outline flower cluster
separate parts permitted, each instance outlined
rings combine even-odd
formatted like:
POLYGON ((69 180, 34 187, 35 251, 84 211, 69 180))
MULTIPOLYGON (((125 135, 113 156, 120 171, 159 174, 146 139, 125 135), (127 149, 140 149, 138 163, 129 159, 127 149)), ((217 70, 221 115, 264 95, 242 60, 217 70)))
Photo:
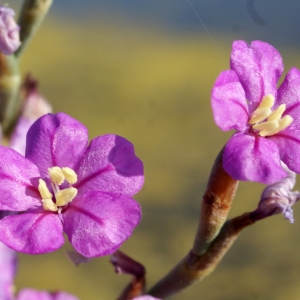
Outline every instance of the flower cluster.
POLYGON ((277 83, 283 72, 283 63, 279 52, 269 44, 261 41, 253 41, 249 47, 245 41, 234 41, 230 61, 230 70, 221 72, 214 85, 212 92, 212 106, 215 122, 223 130, 235 130, 236 132, 225 146, 223 157, 223 167, 234 179, 255 181, 267 184, 275 183, 288 175, 281 166, 281 160, 294 172, 300 173, 300 155, 294 155, 300 152, 300 120, 299 116, 300 110, 300 71, 293 67, 287 74, 281 86, 277 89, 277 83))
POLYGON ((135 194, 142 188, 144 178, 142 162, 135 156, 132 144, 122 137, 114 135, 106 135, 97 137, 88 144, 87 129, 78 121, 63 113, 44 115, 33 124, 28 132, 25 157, 10 148, 0 146, 1 159, 0 164, 0 179, 2 183, 0 187, 0 210, 19 212, 16 214, 7 216, 0 220, 0 241, 17 251, 32 254, 38 254, 53 251, 61 247, 64 242, 63 232, 65 232, 76 251, 87 257, 93 257, 111 254, 129 237, 141 218, 141 210, 139 204, 131 198, 135 194))

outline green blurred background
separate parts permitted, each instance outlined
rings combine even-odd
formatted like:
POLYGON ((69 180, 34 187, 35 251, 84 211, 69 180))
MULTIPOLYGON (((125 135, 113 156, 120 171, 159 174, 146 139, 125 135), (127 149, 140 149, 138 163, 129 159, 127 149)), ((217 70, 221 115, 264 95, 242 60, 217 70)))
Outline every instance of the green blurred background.
MULTIPOLYGON (((191 25, 192 29, 174 30, 162 22, 163 15, 151 22, 151 14, 142 22, 142 16, 121 13, 110 8, 103 12, 99 3, 96 10, 85 10, 80 6, 67 8, 68 4, 57 1, 44 24, 22 58, 21 67, 24 76, 28 71, 39 80, 41 93, 53 104, 55 112, 63 111, 78 119, 89 128, 90 138, 107 133, 114 133, 125 137, 133 143, 137 154, 144 161, 146 182, 143 189, 135 198, 142 205, 143 219, 133 235, 120 249, 146 266, 148 286, 152 285, 183 257, 191 247, 197 226, 201 199, 211 167, 216 156, 231 134, 222 132, 214 125, 210 105, 210 91, 219 72, 228 68, 231 44, 234 39, 262 38, 272 26, 266 26, 253 15, 244 23, 239 19, 228 24, 228 30, 209 23, 210 18, 216 18, 216 11, 210 14, 184 2, 195 22, 191 25), (253 31, 240 30, 252 23, 253 31), (204 16, 200 21, 196 14, 204 16)), ((245 230, 213 274, 202 282, 177 295, 174 299, 236 300, 247 299, 279 300, 283 299, 296 300, 300 299, 300 287, 298 283, 300 258, 299 228, 300 214, 296 205, 295 210, 295 224, 291 225, 280 215, 267 219, 245 230)), ((129 276, 115 274, 108 257, 99 258, 77 268, 65 257, 66 245, 57 252, 39 256, 20 255, 20 263, 16 283, 17 290, 26 287, 41 289, 62 289, 75 294, 82 300, 115 299, 130 280, 129 276)), ((256 208, 263 185, 242 182, 230 214, 234 216, 256 208)), ((281 40, 274 34, 266 41, 273 42, 282 54, 287 71, 293 64, 300 69, 300 57, 297 44, 284 40, 293 32, 286 29, 281 40)), ((159 5, 170 8, 170 14, 175 13, 171 1, 162 1, 159 5)), ((284 13, 276 22, 285 24, 287 17, 284 13)), ((12 1, 11 5, 18 10, 20 1, 12 1)), ((271 14, 264 14, 267 21, 275 16, 271 14)), ((241 1, 245 5, 250 1, 241 1)))

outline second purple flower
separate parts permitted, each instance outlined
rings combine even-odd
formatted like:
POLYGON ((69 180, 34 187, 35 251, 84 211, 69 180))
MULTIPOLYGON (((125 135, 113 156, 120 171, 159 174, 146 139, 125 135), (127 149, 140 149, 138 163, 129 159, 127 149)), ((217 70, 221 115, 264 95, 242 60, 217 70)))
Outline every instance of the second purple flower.
POLYGON ((142 162, 135 156, 133 145, 124 138, 114 135, 106 135, 97 137, 88 144, 88 137, 87 130, 81 123, 65 114, 59 113, 55 115, 49 114, 37 120, 28 131, 25 157, 11 149, 0 146, 1 159, 0 164, 0 210, 21 212, 19 214, 8 216, 0 220, 0 241, 17 251, 32 254, 39 254, 53 251, 61 247, 64 242, 63 232, 65 232, 76 251, 87 257, 95 257, 113 253, 130 235, 141 219, 141 210, 139 204, 131 198, 135 194, 141 189, 144 179, 142 162))
POLYGON ((300 117, 300 71, 293 67, 287 74, 281 86, 277 90, 277 83, 283 72, 283 63, 279 52, 269 44, 261 41, 253 41, 249 47, 245 41, 234 41, 230 61, 230 70, 224 71, 218 76, 212 91, 212 106, 215 122, 223 130, 235 130, 236 132, 225 146, 223 158, 223 167, 234 179, 255 181, 267 184, 274 183, 287 176, 281 165, 281 159, 293 172, 300 173, 300 117))

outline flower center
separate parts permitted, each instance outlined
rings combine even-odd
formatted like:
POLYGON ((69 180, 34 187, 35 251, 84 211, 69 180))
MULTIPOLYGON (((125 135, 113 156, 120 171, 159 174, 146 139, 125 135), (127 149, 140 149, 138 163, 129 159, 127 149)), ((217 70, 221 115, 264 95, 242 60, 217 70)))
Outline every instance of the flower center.
POLYGON ((248 124, 253 125, 252 127, 259 135, 263 137, 267 136, 271 136, 283 130, 289 126, 293 122, 293 118, 288 115, 282 116, 286 108, 286 104, 281 104, 277 109, 272 111, 271 107, 272 108, 274 104, 275 99, 273 95, 267 95, 263 97, 261 102, 257 108, 252 114, 248 124))
POLYGON ((49 168, 48 171, 51 181, 51 186, 55 197, 55 201, 53 201, 53 195, 49 190, 44 180, 39 179, 39 183, 38 187, 42 200, 44 210, 56 211, 60 212, 63 206, 67 204, 73 200, 76 197, 78 190, 71 185, 77 182, 77 174, 71 169, 67 167, 63 168, 60 168, 56 166, 55 167, 49 168), (69 187, 61 190, 59 186, 63 184, 65 180, 69 183, 69 187))

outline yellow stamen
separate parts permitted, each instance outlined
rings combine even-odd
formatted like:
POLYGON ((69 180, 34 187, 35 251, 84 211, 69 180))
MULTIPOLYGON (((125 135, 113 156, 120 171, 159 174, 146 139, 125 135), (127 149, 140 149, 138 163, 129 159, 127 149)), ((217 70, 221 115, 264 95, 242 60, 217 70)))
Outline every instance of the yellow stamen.
POLYGON ((278 121, 278 125, 279 125, 277 129, 274 129, 274 131, 268 133, 268 137, 269 136, 273 135, 285 129, 289 126, 290 126, 293 121, 293 118, 291 116, 287 115, 285 116, 281 119, 278 121))
POLYGON ((50 192, 44 180, 40 179, 39 178, 39 182, 38 189, 43 200, 44 199, 52 199, 53 195, 50 192))
POLYGON ((53 203, 52 199, 44 199, 42 200, 43 206, 43 208, 46 210, 54 211, 53 212, 58 210, 58 208, 56 204, 54 203, 53 203))
POLYGON ((263 97, 261 102, 257 108, 252 114, 248 124, 253 125, 252 128, 257 131, 259 135, 263 137, 267 136, 271 136, 285 129, 292 123, 293 119, 291 116, 287 115, 282 118, 282 114, 283 114, 286 108, 286 104, 281 104, 276 110, 272 111, 271 108, 273 107, 275 99, 273 95, 267 95, 263 97))
POLYGON ((60 167, 54 166, 56 167, 48 168, 48 171, 52 182, 56 184, 60 185, 64 182, 64 178, 65 179, 62 171, 60 167))
POLYGON ((271 121, 276 120, 276 121, 280 120, 282 115, 286 108, 286 105, 285 104, 281 104, 278 108, 271 113, 268 118, 268 121, 271 121))
POLYGON ((67 167, 62 168, 55 166, 56 167, 49 168, 48 171, 51 181, 51 186, 54 193, 55 201, 52 200, 53 195, 50 192, 44 180, 39 179, 38 191, 39 190, 42 200, 42 204, 44 209, 50 211, 61 213, 62 207, 72 201, 76 196, 79 191, 75 188, 71 187, 71 183, 72 184, 77 182, 77 174, 71 169, 67 167), (70 184, 70 187, 65 189, 60 190, 60 185, 62 185, 65 180, 70 184))
POLYGON ((263 123, 253 125, 253 129, 257 130, 259 131, 259 135, 264 137, 267 136, 271 136, 285 129, 292 123, 293 119, 291 116, 287 115, 281 119, 277 121, 277 120, 263 122, 263 123))
POLYGON ((270 94, 269 94, 265 96, 264 96, 261 102, 257 108, 257 109, 268 108, 272 108, 274 104, 275 100, 274 96, 270 94))
POLYGON ((257 123, 258 123, 264 120, 269 117, 272 113, 272 110, 269 108, 259 108, 261 109, 256 109, 252 114, 250 119, 248 123, 251 125, 257 123))
POLYGON ((73 184, 77 182, 77 175, 71 168, 65 167, 61 169, 64 176, 67 182, 70 182, 68 183, 73 184))
POLYGON ((56 204, 57 206, 61 206, 65 205, 73 200, 76 196, 78 191, 76 188, 71 187, 60 191, 55 195, 56 199, 56 204))
POLYGON ((276 130, 279 126, 278 121, 267 121, 262 123, 253 125, 253 129, 258 130, 260 136, 264 137, 268 135, 270 135, 270 133, 276 130))
POLYGON ((269 95, 264 96, 261 102, 257 108, 252 114, 250 119, 248 123, 251 125, 257 123, 258 123, 269 117, 272 113, 272 112, 271 108, 273 107, 275 99, 273 95, 269 94, 269 95))

